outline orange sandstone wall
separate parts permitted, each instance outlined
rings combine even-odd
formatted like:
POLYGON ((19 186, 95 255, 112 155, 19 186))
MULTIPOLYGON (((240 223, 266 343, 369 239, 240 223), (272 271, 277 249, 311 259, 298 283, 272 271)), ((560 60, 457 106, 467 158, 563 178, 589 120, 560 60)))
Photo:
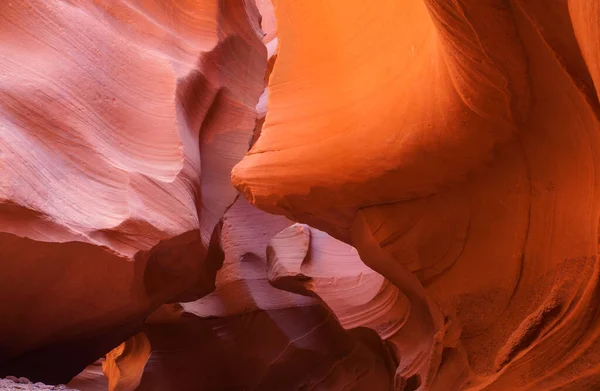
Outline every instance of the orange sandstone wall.
POLYGON ((314 390, 327 391, 600 390, 598 230, 600 154, 600 5, 594 0, 375 0, 175 0, 13 0, 0 5, 0 377, 11 375, 51 384, 66 383, 83 391, 314 390))
POLYGON ((259 140, 233 171, 233 184, 257 207, 321 229, 355 247, 364 262, 395 285, 410 300, 410 316, 420 324, 416 332, 408 326, 398 331, 414 344, 401 346, 397 377, 404 380, 418 374, 422 389, 548 390, 552 389, 591 390, 600 387, 598 365, 598 269, 597 260, 599 124, 598 109, 599 6, 593 1, 438 1, 347 1, 274 1, 279 44, 277 58, 270 78, 266 120, 259 140))

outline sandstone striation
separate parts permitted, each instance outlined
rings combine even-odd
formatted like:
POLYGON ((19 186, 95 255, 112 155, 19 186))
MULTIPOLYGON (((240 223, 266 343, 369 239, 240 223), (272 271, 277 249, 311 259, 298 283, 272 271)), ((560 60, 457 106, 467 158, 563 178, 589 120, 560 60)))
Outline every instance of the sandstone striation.
MULTIPOLYGON (((398 366, 398 373, 419 375, 422 389, 519 390, 591 390, 600 386, 600 372, 596 364, 599 333, 597 311, 598 268, 597 251, 599 211, 597 184, 599 150, 598 47, 599 6, 593 0, 562 0, 549 4, 539 1, 383 1, 376 4, 352 0, 339 8, 334 1, 274 1, 279 44, 277 58, 270 77, 266 119, 259 140, 233 171, 233 183, 256 207, 320 229, 355 247, 365 264, 385 277, 410 300, 410 313, 419 325, 417 335, 408 323, 397 332, 416 343, 399 352, 409 356, 425 348, 409 368, 398 366)), ((284 257, 285 273, 297 271, 304 257, 296 253, 291 260, 284 257)), ((315 290, 310 281, 296 284, 315 290)))
POLYGON ((600 333, 598 231, 600 216, 600 3, 596 0, 378 0, 10 0, 0 5, 0 345, 0 389, 78 389, 84 391, 364 391, 591 391, 600 389, 600 333))
POLYGON ((52 383, 66 382, 86 366, 140 330, 147 314, 168 301, 197 299, 213 290, 216 270, 220 267, 219 221, 237 195, 230 183, 230 170, 248 149, 255 123, 255 107, 262 90, 267 57, 258 25, 259 14, 253 2, 102 1, 16 0, 0 6, 0 256, 0 312, 5 320, 0 323, 0 375, 22 375, 52 383))
MULTIPOLYGON (((239 198, 226 213, 223 220, 222 241, 225 259, 217 278, 215 292, 197 301, 163 306, 147 319, 143 334, 130 340, 107 356, 107 367, 120 367, 121 373, 114 371, 107 373, 110 384, 126 381, 122 372, 136 373, 140 381, 132 386, 114 387, 108 389, 117 391, 174 389, 181 390, 247 389, 268 390, 290 390, 312 387, 316 390, 341 390, 351 386, 365 389, 374 386, 382 390, 392 389, 396 359, 391 347, 376 332, 362 327, 373 317, 354 307, 361 304, 361 292, 355 292, 353 299, 338 302, 334 310, 316 297, 306 296, 304 292, 280 290, 270 284, 273 280, 268 272, 267 249, 270 241, 286 233, 292 222, 282 217, 271 215, 254 208, 244 198, 239 198), (148 355, 135 347, 140 338, 148 341, 151 349, 148 355), (352 321, 351 314, 363 320, 352 321), (136 364, 141 362, 146 364, 141 367, 136 364), (339 315, 348 312, 345 318, 339 315)), ((324 253, 319 263, 328 261, 339 266, 335 261, 345 254, 325 253, 330 250, 353 251, 350 247, 320 232, 322 239, 316 243, 315 250, 324 253), (325 247, 332 242, 334 247, 325 247)), ((339 281, 329 287, 330 296, 346 296, 356 278, 339 281)), ((380 283, 368 284, 373 297, 381 287, 383 278, 360 263, 354 269, 370 275, 380 283)), ((323 274, 333 282, 337 268, 323 269, 323 274)), ((374 306, 376 312, 389 313, 390 305, 374 306)), ((282 239, 292 247, 295 242, 282 239)), ((358 259, 354 250, 354 260, 358 259)))

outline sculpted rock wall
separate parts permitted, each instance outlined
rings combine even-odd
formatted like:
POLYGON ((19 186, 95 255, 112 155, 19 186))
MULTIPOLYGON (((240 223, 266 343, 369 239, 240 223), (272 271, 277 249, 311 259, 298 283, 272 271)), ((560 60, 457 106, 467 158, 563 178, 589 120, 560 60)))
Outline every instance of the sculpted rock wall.
POLYGON ((120 391, 345 390, 594 390, 600 388, 598 294, 599 282, 598 247, 600 147, 600 7, 595 0, 455 0, 346 0, 197 0, 12 0, 0 5, 0 336, 0 376, 23 376, 50 384, 67 383, 75 389, 120 391))
POLYGON ((217 278, 215 292, 197 301, 163 306, 147 320, 143 334, 130 340, 107 356, 107 368, 120 368, 106 373, 114 391, 175 389, 180 390, 291 390, 307 388, 318 390, 371 389, 392 390, 396 358, 390 345, 381 339, 388 336, 358 326, 370 326, 380 319, 368 312, 376 312, 379 317, 393 317, 391 305, 376 296, 380 290, 386 296, 383 278, 359 262, 356 251, 321 232, 315 234, 321 238, 310 247, 322 256, 313 260, 321 266, 320 275, 329 280, 328 291, 334 305, 329 307, 304 291, 294 290, 287 292, 270 285, 272 275, 267 273, 267 247, 270 240, 278 240, 294 250, 295 242, 277 234, 282 230, 284 236, 292 222, 282 217, 267 214, 253 207, 242 197, 224 215, 222 237, 225 260, 217 278), (326 265, 338 265, 336 259, 349 257, 354 263, 346 278, 338 279, 338 268, 326 265), (360 278, 361 271, 368 276, 362 289, 345 298, 360 278), (140 338, 148 341, 151 348, 149 354, 137 348, 140 338), (385 302, 371 308, 354 308, 364 301, 385 302), (139 383, 128 385, 128 378, 140 379, 139 383), (145 366, 137 366, 141 362, 146 362, 145 366))
MULTIPOLYGON (((429 347, 425 355, 408 370, 400 366, 397 373, 419 374, 423 389, 521 390, 594 389, 600 386, 600 372, 597 366, 598 319, 597 314, 598 266, 597 262, 599 117, 598 104, 598 5, 589 0, 547 2, 535 1, 382 1, 375 4, 350 0, 341 8, 333 1, 274 2, 279 43, 277 59, 269 80, 268 109, 261 136, 245 158, 233 170, 233 183, 252 203, 262 209, 314 226, 356 247, 363 262, 393 283, 411 302, 411 315, 419 318, 419 332, 416 336, 408 326, 398 331, 429 347)), ((297 270, 300 256, 288 262, 290 270, 297 270)), ((400 354, 411 355, 418 347, 406 347, 400 354)))
POLYGON ((6 321, 0 322, 0 375, 20 375, 54 384, 64 382, 124 340, 140 331, 145 317, 157 307, 171 300, 194 300, 214 290, 215 274, 221 263, 218 222, 237 194, 230 183, 230 170, 248 149, 255 123, 255 107, 262 90, 267 57, 258 26, 259 13, 252 2, 204 1, 200 2, 138 1, 58 1, 16 0, 0 5, 0 264, 0 312, 6 321))

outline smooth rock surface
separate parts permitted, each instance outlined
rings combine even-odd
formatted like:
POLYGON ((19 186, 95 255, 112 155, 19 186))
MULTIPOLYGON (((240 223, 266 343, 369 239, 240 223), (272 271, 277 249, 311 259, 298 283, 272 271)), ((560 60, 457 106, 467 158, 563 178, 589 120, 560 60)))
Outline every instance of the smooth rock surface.
POLYGON ((165 302, 198 299, 214 289, 215 274, 222 262, 219 240, 220 220, 237 195, 230 182, 230 169, 246 152, 252 139, 259 96, 263 92, 267 53, 258 24, 259 14, 253 2, 208 0, 199 2, 71 0, 14 0, 0 5, 0 264, 0 312, 6 321, 0 322, 0 375, 22 375, 52 383, 65 382, 123 341, 139 332, 146 316, 165 302))
POLYGON ((0 389, 67 389, 125 391, 350 391, 592 391, 600 389, 600 276, 598 226, 600 219, 600 3, 596 0, 345 0, 9 0, 0 5, 0 372, 0 389))
MULTIPOLYGON (((261 209, 315 227, 355 247, 366 265, 383 275, 409 299, 415 327, 409 321, 398 331, 415 344, 403 346, 401 354, 420 358, 398 371, 419 376, 421 390, 592 390, 600 387, 598 303, 598 251, 600 131, 598 94, 600 47, 597 43, 600 21, 596 0, 563 0, 552 2, 511 0, 477 1, 348 1, 340 8, 335 1, 274 1, 278 41, 277 59, 270 77, 266 119, 259 138, 247 155, 233 170, 232 181, 248 200, 261 209)), ((304 257, 295 253, 296 265, 304 257)))

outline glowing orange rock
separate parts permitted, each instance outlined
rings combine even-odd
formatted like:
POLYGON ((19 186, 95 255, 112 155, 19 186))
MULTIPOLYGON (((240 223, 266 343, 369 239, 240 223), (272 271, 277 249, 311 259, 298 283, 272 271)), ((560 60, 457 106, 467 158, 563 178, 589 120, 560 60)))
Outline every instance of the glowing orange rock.
POLYGON ((141 381, 141 374, 149 358, 151 351, 150 343, 144 333, 139 333, 108 353, 106 359, 102 365, 102 369, 108 380, 108 390, 113 391, 131 391, 136 389, 139 385, 141 381))
MULTIPOLYGON (((275 1, 279 44, 277 60, 270 78, 266 120, 260 137, 246 157, 233 169, 232 182, 257 207, 318 228, 356 247, 366 265, 385 276, 409 298, 412 313, 419 317, 418 346, 431 346, 424 359, 404 373, 419 375, 422 389, 525 390, 553 389, 592 390, 600 383, 600 368, 595 364, 599 342, 597 238, 600 204, 597 189, 600 153, 598 88, 600 53, 597 43, 600 7, 592 0, 559 1, 551 5, 541 1, 419 1, 345 2, 343 8, 333 1, 275 1)), ((417 348, 405 347, 403 354, 413 355, 417 348)))
POLYGON ((600 166, 600 6, 596 0, 459 0, 303 1, 268 0, 11 0, 0 6, 0 293, 0 376, 15 375, 57 384, 84 370, 69 384, 78 389, 140 390, 435 390, 594 390, 600 388, 600 334, 598 240, 600 166), (102 381, 96 360, 109 351, 101 365, 107 380, 102 381))

